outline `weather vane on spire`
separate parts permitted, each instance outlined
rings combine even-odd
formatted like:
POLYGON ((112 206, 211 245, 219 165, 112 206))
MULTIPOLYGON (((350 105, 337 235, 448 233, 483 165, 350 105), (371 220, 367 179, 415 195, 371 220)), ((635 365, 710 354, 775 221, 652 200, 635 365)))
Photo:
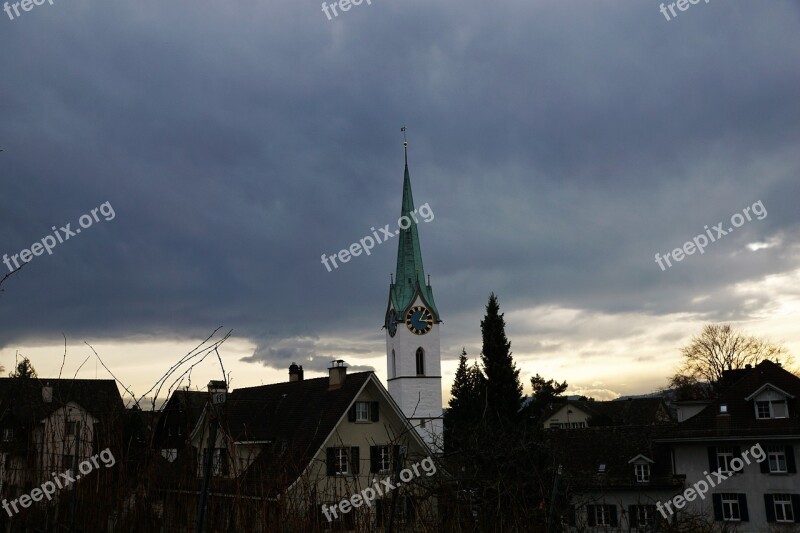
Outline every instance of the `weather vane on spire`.
POLYGON ((403 133, 404 139, 404 146, 407 147, 408 145, 406 134, 407 129, 404 125, 402 128, 401 126, 401 132, 403 133))

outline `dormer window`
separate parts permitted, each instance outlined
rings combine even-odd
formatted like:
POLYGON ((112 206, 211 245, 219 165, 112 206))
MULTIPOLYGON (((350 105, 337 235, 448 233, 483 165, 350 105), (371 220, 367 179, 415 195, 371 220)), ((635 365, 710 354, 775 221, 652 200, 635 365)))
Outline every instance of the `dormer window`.
POLYGON ((780 400, 771 400, 757 401, 755 402, 756 408, 756 417, 760 419, 787 418, 787 408, 786 399, 780 400))
POLYGON ((728 414, 728 405, 724 403, 719 405, 719 414, 728 414))
POLYGON ((767 383, 744 399, 753 402, 755 418, 758 420, 777 419, 788 418, 789 414, 787 400, 795 398, 792 395, 768 383, 767 383))
POLYGON ((606 473, 606 464, 600 464, 598 467, 598 473, 602 474, 606 473))
POLYGON ((635 464, 634 467, 636 479, 637 483, 646 483, 650 481, 650 464, 635 464))

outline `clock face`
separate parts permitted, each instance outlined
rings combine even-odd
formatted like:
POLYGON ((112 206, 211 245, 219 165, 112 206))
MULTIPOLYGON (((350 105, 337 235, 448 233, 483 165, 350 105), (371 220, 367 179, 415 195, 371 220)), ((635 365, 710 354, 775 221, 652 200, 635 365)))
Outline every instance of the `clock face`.
POLYGON ((396 313, 393 309, 389 314, 387 321, 387 329, 391 337, 395 336, 397 329, 397 325, 398 321, 396 313))
POLYGON ((409 310, 406 316, 406 324, 410 331, 418 335, 422 335, 428 332, 432 328, 433 322, 433 317, 429 310, 422 306, 416 306, 409 310))

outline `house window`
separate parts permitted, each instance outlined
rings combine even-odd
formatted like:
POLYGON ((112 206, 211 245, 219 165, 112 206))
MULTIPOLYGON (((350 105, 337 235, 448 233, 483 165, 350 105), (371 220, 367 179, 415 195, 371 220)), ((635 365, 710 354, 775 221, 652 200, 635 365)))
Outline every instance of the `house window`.
POLYGON ((652 505, 633 505, 630 510, 632 522, 632 527, 641 528, 651 527, 655 525, 656 513, 656 507, 652 505))
POLYGON ((650 464, 635 464, 635 471, 636 481, 640 483, 650 482, 650 464))
POLYGON ((353 512, 343 513, 338 507, 340 501, 328 502, 324 506, 320 507, 320 511, 327 508, 327 515, 323 512, 319 523, 324 524, 323 531, 346 531, 355 530, 355 517, 353 512), (335 509, 335 514, 331 509, 335 509))
POLYGON ((424 355, 424 351, 422 347, 419 347, 416 351, 416 373, 419 377, 425 375, 424 355))
POLYGON ((14 437, 14 430, 11 428, 5 428, 3 431, 3 442, 8 442, 13 441, 14 437))
POLYGON ((77 422, 75 421, 66 421, 66 434, 67 436, 71 436, 75 435, 77 422))
POLYGON ((598 467, 598 473, 602 473, 601 474, 606 472, 606 464, 600 464, 598 467))
POLYGON ((368 422, 370 418, 369 413, 369 406, 370 408, 369 402, 356 402, 355 406, 356 408, 356 422, 368 422))
POLYGON ((720 414, 727 414, 728 412, 728 405, 726 404, 720 404, 719 409, 720 414))
POLYGON ((359 474, 359 447, 353 447, 349 448, 345 447, 329 447, 326 451, 327 455, 326 459, 327 475, 331 476, 340 475, 359 474))
POLYGON ((212 468, 214 476, 227 476, 229 469, 228 459, 227 454, 227 450, 223 448, 214 449, 213 456, 212 468))
POLYGON ((787 494, 775 494, 773 497, 775 516, 777 522, 783 522, 794 523, 794 513, 791 495, 787 494))
POLYGON ((722 517, 724 521, 740 521, 741 519, 739 500, 739 494, 721 494, 722 512, 722 517))
POLYGON ((599 526, 608 526, 612 525, 611 520, 612 512, 611 505, 596 505, 595 508, 595 524, 599 526))
POLYGON ((786 450, 783 446, 768 446, 767 451, 769 470, 770 473, 787 473, 788 471, 787 467, 786 450))
POLYGON ((560 427, 560 423, 556 422, 551 422, 550 424, 550 428, 553 429, 559 429, 560 427))
POLYGON ((73 464, 73 455, 69 454, 66 454, 62 455, 62 470, 68 470, 72 468, 73 464))
POLYGON ((420 419, 420 426, 421 428, 425 428, 426 426, 426 419, 422 418, 424 419, 420 419))
POLYGON ((781 400, 763 401, 755 401, 756 411, 756 416, 758 419, 787 418, 788 416, 787 404, 785 399, 781 400))
POLYGON ((719 471, 724 473, 733 471, 730 465, 732 460, 734 459, 734 452, 733 448, 727 447, 720 447, 716 449, 717 463, 719 471))
POLYGON ((392 470, 392 458, 397 455, 399 451, 397 446, 381 445, 370 447, 370 473, 386 473, 392 470))
POLYGON ((349 463, 348 452, 347 448, 336 448, 335 453, 335 474, 348 474, 350 469, 349 468, 349 463))

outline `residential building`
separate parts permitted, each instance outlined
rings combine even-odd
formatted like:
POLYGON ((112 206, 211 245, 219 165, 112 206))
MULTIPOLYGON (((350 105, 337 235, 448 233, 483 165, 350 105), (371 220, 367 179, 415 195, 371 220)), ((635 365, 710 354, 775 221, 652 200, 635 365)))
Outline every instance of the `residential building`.
POLYGON ((273 531, 382 530, 393 519, 395 532, 435 527, 437 520, 436 499, 432 488, 433 478, 423 474, 377 497, 373 503, 345 512, 331 512, 330 508, 384 479, 391 480, 401 470, 431 456, 431 452, 373 372, 348 373, 344 361, 335 361, 324 378, 303 379, 302 368, 292 364, 289 382, 225 391, 224 383, 212 385, 227 396, 216 406, 208 401, 189 437, 194 454, 178 454, 170 464, 163 458, 165 472, 162 483, 165 505, 162 520, 170 531, 182 531, 195 518, 200 494, 197 488, 204 475, 205 460, 210 460, 210 484, 208 506, 208 531, 273 531))
POLYGON ((800 445, 800 379, 774 362, 765 360, 756 366, 729 372, 724 377, 725 389, 701 412, 679 424, 676 434, 659 440, 670 445, 675 472, 685 475, 687 488, 701 481, 711 486, 704 498, 694 498, 677 515, 702 515, 722 525, 727 525, 739 532, 798 531, 796 524, 800 523, 800 478, 797 472, 798 452, 800 445), (712 474, 718 470, 727 478, 723 480, 712 474))

